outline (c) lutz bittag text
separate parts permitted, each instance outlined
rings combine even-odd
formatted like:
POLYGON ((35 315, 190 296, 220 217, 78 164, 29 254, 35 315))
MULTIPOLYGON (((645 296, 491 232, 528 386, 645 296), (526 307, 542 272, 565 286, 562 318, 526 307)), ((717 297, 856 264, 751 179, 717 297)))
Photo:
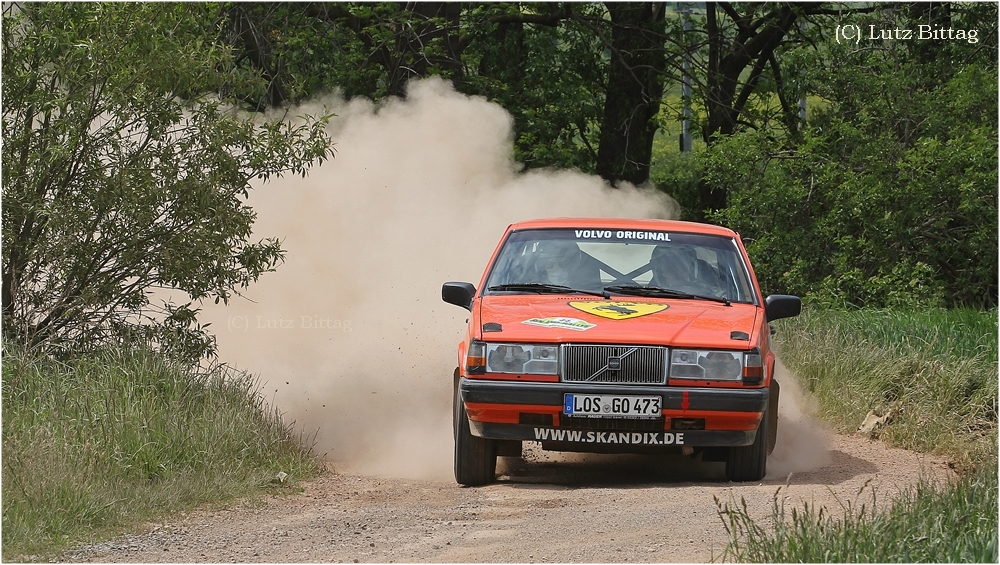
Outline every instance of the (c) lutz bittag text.
POLYGON ((978 44, 978 29, 969 30, 941 27, 925 24, 919 25, 915 28, 889 28, 873 24, 865 26, 853 24, 837 25, 836 32, 836 42, 860 43, 862 41, 887 41, 891 40, 906 41, 914 40, 921 41, 933 40, 940 41, 965 41, 971 44, 978 44))

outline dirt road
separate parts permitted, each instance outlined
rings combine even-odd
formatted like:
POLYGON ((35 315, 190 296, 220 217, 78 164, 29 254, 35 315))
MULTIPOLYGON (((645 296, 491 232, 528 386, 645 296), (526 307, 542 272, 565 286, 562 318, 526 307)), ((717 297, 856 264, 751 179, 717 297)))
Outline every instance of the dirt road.
POLYGON ((287 497, 271 496, 257 506, 189 513, 173 523, 149 525, 146 532, 74 550, 63 557, 67 561, 132 562, 705 562, 719 559, 728 539, 716 509, 715 496, 724 501, 745 499, 750 511, 761 518, 769 516, 776 489, 788 503, 808 501, 839 509, 839 501, 858 500, 858 490, 870 480, 862 498, 868 501, 873 487, 882 501, 923 474, 943 478, 948 472, 944 462, 856 437, 830 436, 825 464, 816 470, 769 477, 759 483, 739 484, 725 482, 723 464, 698 462, 679 455, 662 457, 571 455, 541 452, 529 445, 524 460, 504 458, 497 483, 481 488, 463 488, 451 482, 394 479, 357 475, 341 467, 305 485, 302 494, 287 497))

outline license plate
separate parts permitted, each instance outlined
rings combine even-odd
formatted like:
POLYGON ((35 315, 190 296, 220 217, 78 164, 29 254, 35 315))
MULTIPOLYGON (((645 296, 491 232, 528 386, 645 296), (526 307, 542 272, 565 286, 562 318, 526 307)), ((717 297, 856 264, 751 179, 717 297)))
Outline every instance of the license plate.
POLYGON ((564 396, 563 413, 570 416, 600 418, 655 418, 661 416, 661 396, 633 396, 572 394, 568 393, 564 396))

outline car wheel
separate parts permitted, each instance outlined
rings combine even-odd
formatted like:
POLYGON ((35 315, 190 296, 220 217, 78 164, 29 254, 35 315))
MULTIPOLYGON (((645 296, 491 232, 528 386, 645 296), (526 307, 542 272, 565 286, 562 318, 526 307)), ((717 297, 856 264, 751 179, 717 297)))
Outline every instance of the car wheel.
POLYGON ((453 380, 453 389, 455 393, 453 396, 453 436, 457 434, 458 428, 458 413, 457 406, 459 401, 460 401, 458 388, 460 380, 460 374, 459 369, 457 366, 454 371, 453 380))
POLYGON ((766 473, 767 446, 768 442, 770 415, 770 407, 768 407, 763 415, 755 436, 754 442, 750 446, 733 447, 729 449, 726 465, 726 475, 728 479, 735 482, 754 481, 762 479, 766 473))
POLYGON ((456 423, 455 438, 454 471, 456 481, 460 484, 467 486, 477 486, 491 483, 495 478, 497 455, 495 443, 491 440, 472 435, 465 407, 460 397, 460 393, 456 388, 455 411, 455 419, 456 423))
POLYGON ((778 424, 778 402, 780 391, 780 386, 778 382, 772 378, 770 389, 768 408, 769 414, 768 431, 767 454, 770 455, 773 451, 776 445, 778 424))

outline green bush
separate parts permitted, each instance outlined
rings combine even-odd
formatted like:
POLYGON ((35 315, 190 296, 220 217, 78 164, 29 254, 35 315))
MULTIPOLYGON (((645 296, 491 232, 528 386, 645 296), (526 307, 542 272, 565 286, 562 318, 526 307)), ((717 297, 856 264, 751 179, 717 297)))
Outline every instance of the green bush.
POLYGON ((666 193, 678 202, 681 208, 681 219, 695 221, 700 219, 697 213, 698 189, 704 151, 704 144, 695 144, 692 153, 681 153, 679 146, 678 134, 674 136, 674 130, 680 131, 679 124, 671 123, 675 128, 665 128, 666 133, 657 137, 654 141, 652 152, 653 163, 650 169, 650 180, 657 189, 666 193))
POLYGON ((215 37, 226 7, 220 3, 42 2, 2 6, 3 143, 0 149, 3 164, 0 245, 3 330, 7 340, 56 350, 113 345, 136 339, 195 361, 215 353, 215 340, 197 321, 193 302, 224 302, 284 261, 278 238, 254 235, 255 211, 245 203, 253 184, 286 174, 303 174, 332 155, 326 116, 283 121, 280 115, 258 116, 238 111, 243 99, 268 88, 260 73, 239 70, 233 51, 215 37), (151 289, 167 288, 193 301, 186 304, 151 303, 151 289))
MULTIPOLYGON (((727 207, 708 217, 741 233, 763 287, 769 290, 807 296, 835 307, 996 306, 998 293, 997 200, 997 49, 955 42, 898 42, 885 49, 861 49, 831 43, 800 52, 805 89, 823 101, 810 106, 808 126, 793 132, 771 129, 749 130, 717 139, 707 151, 702 179, 706 187, 727 192, 727 207)), ((997 4, 954 5, 952 24, 990 30, 997 18, 997 4)), ((995 45, 996 34, 982 39, 995 45)), ((916 27, 904 21, 898 27, 916 27)))

